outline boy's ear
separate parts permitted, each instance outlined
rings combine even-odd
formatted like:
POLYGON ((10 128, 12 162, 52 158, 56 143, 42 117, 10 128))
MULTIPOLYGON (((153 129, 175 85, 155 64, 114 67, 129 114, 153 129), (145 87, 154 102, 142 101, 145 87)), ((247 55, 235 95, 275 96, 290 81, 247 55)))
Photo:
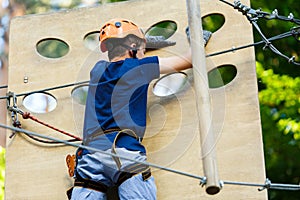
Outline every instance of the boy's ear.
POLYGON ((108 43, 105 44, 108 51, 110 51, 114 48, 113 45, 114 44, 108 43))
POLYGON ((133 43, 130 45, 131 49, 136 49, 136 45, 137 44, 133 43))

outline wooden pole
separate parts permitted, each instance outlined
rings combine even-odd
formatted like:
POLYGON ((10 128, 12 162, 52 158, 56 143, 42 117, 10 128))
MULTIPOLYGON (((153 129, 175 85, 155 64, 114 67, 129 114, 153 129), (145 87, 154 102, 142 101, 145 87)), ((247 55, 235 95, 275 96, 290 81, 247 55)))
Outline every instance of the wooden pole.
POLYGON ((199 0, 186 0, 188 17, 189 28, 190 34, 190 43, 192 51, 192 58, 194 81, 195 87, 196 100, 199 122, 199 131, 201 142, 201 148, 203 163, 203 168, 204 174, 206 178, 206 192, 211 195, 216 194, 221 190, 220 182, 218 176, 218 172, 215 153, 215 149, 216 143, 213 130, 212 121, 211 110, 211 106, 207 74, 205 53, 204 46, 202 25, 199 0))

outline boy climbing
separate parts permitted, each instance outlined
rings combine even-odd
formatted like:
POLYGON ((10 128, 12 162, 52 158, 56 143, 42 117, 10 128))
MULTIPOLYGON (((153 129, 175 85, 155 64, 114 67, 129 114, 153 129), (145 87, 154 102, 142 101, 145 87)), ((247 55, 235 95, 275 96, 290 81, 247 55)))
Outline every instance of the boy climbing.
MULTIPOLYGON (((137 25, 130 21, 125 19, 113 19, 104 24, 100 30, 100 48, 102 52, 107 52, 109 61, 101 60, 96 63, 90 74, 90 80, 85 113, 83 136, 83 145, 88 146, 136 160, 141 161, 146 161, 146 150, 141 142, 145 133, 146 123, 147 97, 149 83, 154 79, 159 78, 160 74, 184 70, 192 67, 191 62, 191 52, 189 49, 185 55, 162 58, 155 56, 145 57, 146 41, 145 35, 137 25)), ((76 155, 75 183, 73 189, 70 194, 72 200, 92 199, 95 200, 106 199, 106 193, 108 189, 113 186, 117 186, 120 200, 131 199, 145 199, 152 200, 156 199, 156 187, 153 176, 151 174, 149 167, 123 159, 102 154, 99 152, 91 152, 85 149, 78 149, 76 155)))

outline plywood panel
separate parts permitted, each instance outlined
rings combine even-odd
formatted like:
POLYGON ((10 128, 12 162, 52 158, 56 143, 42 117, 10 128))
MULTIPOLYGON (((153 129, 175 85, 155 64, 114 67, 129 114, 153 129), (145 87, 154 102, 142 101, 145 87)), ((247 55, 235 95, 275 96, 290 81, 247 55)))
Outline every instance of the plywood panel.
MULTIPOLYGON (((100 53, 97 48, 93 51, 84 46, 83 38, 88 33, 98 30, 103 23, 111 18, 122 17, 133 20, 145 30, 152 25, 163 20, 174 20, 178 26, 177 32, 169 39, 177 42, 176 46, 166 48, 148 53, 147 55, 180 55, 189 46, 184 32, 187 25, 186 0, 135 0, 133 1, 102 5, 100 6, 46 14, 18 17, 12 20, 10 34, 9 71, 9 90, 17 94, 76 82, 88 80, 89 76, 89 71, 97 60, 102 58, 106 59, 106 55, 100 53), (57 38, 66 42, 70 47, 68 54, 61 58, 51 59, 40 56, 36 50, 36 42, 46 38, 57 38), (24 83, 24 76, 28 77, 28 83, 24 83)), ((216 138, 216 144, 211 148, 216 148, 219 175, 222 180, 253 182, 263 183, 265 178, 263 151, 256 80, 254 49, 250 48, 244 50, 207 58, 207 70, 226 64, 234 65, 237 69, 237 75, 233 81, 224 87, 214 89, 210 89, 211 99, 213 106, 213 126, 216 138)), ((148 149, 149 161, 164 166, 203 176, 198 124, 192 70, 186 70, 189 78, 188 84, 184 90, 177 94, 167 98, 157 97, 152 92, 152 84, 149 90, 148 115, 148 124, 147 133, 144 143, 148 149)), ((32 142, 19 134, 7 142, 6 199, 66 199, 65 192, 72 184, 72 179, 68 177, 66 165, 64 160, 66 155, 75 151, 74 147, 62 146, 49 147, 32 142)), ((219 194, 212 196, 207 195, 197 180, 168 172, 153 169, 158 188, 158 199, 256 199, 266 199, 266 192, 257 192, 257 188, 225 185, 219 194)), ((216 0, 202 0, 201 5, 201 12, 203 16, 215 13, 220 13, 225 16, 225 23, 222 28, 215 32, 206 48, 207 54, 253 42, 251 25, 247 21, 245 17, 230 7, 216 0)), ((84 106, 72 101, 71 92, 73 88, 69 87, 49 92, 56 97, 58 104, 55 110, 46 114, 33 114, 40 119, 59 128, 81 136, 84 106)), ((21 120, 22 127, 28 130, 63 139, 67 138, 49 129, 28 120, 21 120)), ((21 96, 18 100, 20 109, 26 110, 22 105, 21 96)), ((244 0, 243 3, 250 5, 249 1, 244 0)))

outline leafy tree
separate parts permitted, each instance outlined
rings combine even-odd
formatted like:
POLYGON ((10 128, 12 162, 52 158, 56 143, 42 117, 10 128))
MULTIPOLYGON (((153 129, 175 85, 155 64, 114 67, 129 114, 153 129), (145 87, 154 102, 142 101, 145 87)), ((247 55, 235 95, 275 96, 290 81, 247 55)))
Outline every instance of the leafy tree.
MULTIPOLYGON (((300 79, 300 67, 290 64, 284 59, 276 55, 267 48, 263 50, 263 45, 255 47, 257 64, 257 71, 259 90, 259 95, 265 156, 267 177, 274 183, 299 184, 300 180, 300 161, 299 157, 300 151, 300 79)), ((287 16, 292 12, 295 18, 300 18, 299 14, 300 9, 298 1, 290 0, 265 0, 257 1, 251 0, 251 7, 255 9, 261 8, 263 11, 270 12, 277 8, 279 15, 287 16)), ((42 1, 30 0, 26 1, 20 0, 10 1, 21 4, 25 6, 27 14, 40 13, 60 9, 62 5, 64 9, 73 8, 81 4, 82 0, 72 0, 68 7, 64 4, 49 4, 51 0, 40 0, 42 1)), ((262 31, 268 38, 288 31, 298 25, 291 23, 276 20, 269 20, 259 19, 258 23, 262 31)), ((295 56, 296 61, 300 61, 299 55, 299 44, 297 40, 299 36, 296 39, 291 37, 272 42, 281 51, 291 56, 295 56)), ((269 193, 269 200, 294 200, 299 199, 300 192, 271 190, 269 193)), ((4 161, 5 163, 4 149, 0 149, 0 184, 2 188, 2 193, 0 192, 0 199, 3 199, 4 161)), ((255 41, 260 41, 261 39, 258 33, 254 29, 254 37, 255 41)), ((100 2, 115 2, 121 0, 104 0, 100 2)), ((228 2, 233 2, 233 0, 228 0, 228 2)), ((233 8, 232 12, 237 12, 233 8)), ((95 2, 99 4, 100 0, 95 2)))
POLYGON ((5 149, 1 147, 0 148, 0 199, 4 199, 4 188, 5 172, 5 149))
MULTIPOLYGON (((298 159, 300 151, 300 84, 300 70, 299 66, 290 64, 284 59, 278 56, 269 50, 263 50, 262 46, 255 48, 256 53, 258 82, 259 88, 259 96, 261 112, 262 128, 263 132, 266 164, 266 172, 268 177, 272 182, 290 184, 299 184, 300 178, 300 160, 298 159)), ((299 11, 295 1, 289 0, 284 2, 275 0, 275 1, 263 0, 265 1, 252 1, 252 5, 253 9, 262 8, 263 11, 270 12, 277 8, 279 15, 288 16, 292 11, 295 18, 299 18, 299 11)), ((260 19, 258 23, 263 33, 269 38, 288 31, 297 25, 292 23, 276 20, 266 20, 260 19)), ((300 60, 297 54, 299 51, 297 36, 296 38, 291 37, 272 42, 281 52, 290 56, 295 56, 297 62, 300 60)), ((289 191, 269 190, 269 199, 274 200, 294 200, 299 199, 300 191, 289 191)), ((256 31, 254 37, 256 41, 262 40, 256 31)))

